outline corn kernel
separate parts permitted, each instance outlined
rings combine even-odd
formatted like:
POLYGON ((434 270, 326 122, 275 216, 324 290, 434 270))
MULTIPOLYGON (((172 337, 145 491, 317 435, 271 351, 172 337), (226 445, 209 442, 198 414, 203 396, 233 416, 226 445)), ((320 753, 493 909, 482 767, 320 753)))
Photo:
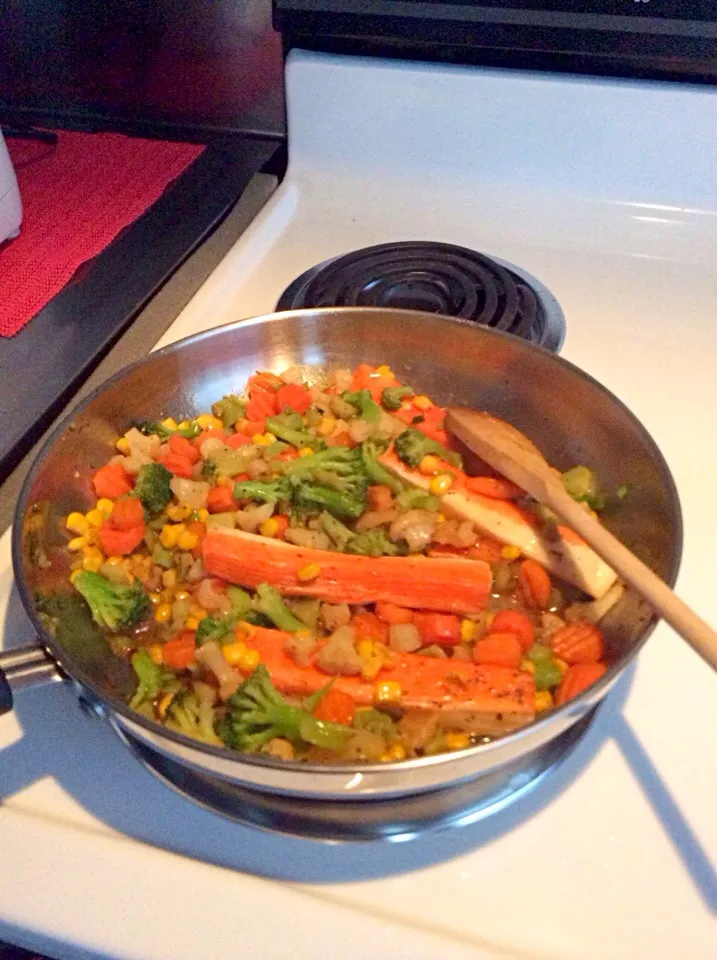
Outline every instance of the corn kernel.
POLYGON ((200 605, 196 603, 192 603, 189 609, 189 616, 195 617, 196 619, 201 620, 205 618, 208 615, 206 609, 200 605))
POLYGON ((233 643, 224 645, 222 648, 222 652, 228 663, 232 666, 238 666, 240 661, 248 651, 248 649, 245 643, 241 641, 237 641, 233 643))
POLYGON ((376 374, 377 374, 383 377, 393 377, 394 375, 392 371, 388 365, 384 364, 376 367, 376 374))
POLYGON ((464 732, 446 732, 444 735, 444 743, 447 749, 452 750, 459 750, 466 749, 470 744, 470 737, 464 732))
POLYGON ((519 558, 521 554, 521 551, 519 547, 512 545, 506 545, 501 548, 501 557, 506 560, 514 560, 519 558))
POLYGON ((178 522, 188 519, 192 512, 192 508, 185 504, 171 504, 165 509, 170 520, 178 522))
POLYGON ((111 566, 120 566, 123 562, 123 557, 116 555, 108 557, 106 563, 111 566))
POLYGON ((521 671, 526 672, 533 674, 535 673, 535 665, 530 659, 524 658, 521 662, 520 667, 521 671))
POLYGON ((185 419, 178 424, 178 429, 181 430, 186 430, 190 425, 190 421, 186 419, 185 419))
POLYGON ((109 517, 112 512, 114 506, 113 501, 108 498, 100 498, 96 504, 96 508, 103 514, 105 518, 109 517))
POLYGON ((87 512, 85 517, 90 527, 100 528, 104 522, 105 518, 104 514, 96 507, 87 512))
POLYGON ((431 409, 434 405, 432 401, 427 396, 423 395, 418 395, 413 400, 413 404, 417 409, 425 411, 431 409))
POLYGON ((269 438, 273 437, 273 435, 267 433, 263 434, 258 434, 258 433, 252 436, 252 443, 262 446, 271 444, 274 440, 269 438))
POLYGON ((214 429, 219 430, 223 429, 223 422, 216 417, 210 414, 202 414, 196 418, 196 423, 204 430, 214 429))
POLYGON ((160 533, 160 543, 165 549, 170 549, 176 546, 180 536, 185 530, 184 524, 180 523, 176 524, 165 524, 160 533))
POLYGON ((554 658, 554 661, 560 670, 562 675, 565 676, 569 668, 569 666, 567 662, 560 658, 554 658))
POLYGON ((163 663, 163 648, 161 644, 152 644, 148 649, 148 651, 152 660, 155 664, 160 665, 163 663))
POLYGON ((216 485, 229 488, 233 490, 234 486, 234 482, 231 477, 227 476, 228 475, 219 474, 216 481, 216 485))
POLYGON ((279 530, 279 522, 275 517, 271 517, 261 523, 259 527, 259 531, 262 536, 272 538, 276 536, 279 530))
POLYGON ((397 681, 388 680, 377 683, 374 692, 376 701, 382 703, 389 703, 399 701, 402 695, 402 689, 400 685, 397 681))
POLYGON ((76 511, 69 514, 65 522, 66 529, 79 535, 83 536, 87 534, 89 527, 89 523, 84 515, 76 511))
POLYGON ((254 649, 247 649, 246 652, 240 660, 238 665, 240 670, 244 673, 252 673, 260 663, 260 655, 258 650, 254 649))
POLYGON ((177 580, 177 572, 173 569, 163 571, 162 576, 162 583, 165 588, 171 588, 176 586, 177 580))
POLYGON ((71 583, 75 584, 74 583, 76 579, 80 574, 82 572, 82 568, 79 568, 72 571, 69 578, 71 583))
POLYGON ((171 604, 174 599, 174 588, 166 588, 161 591, 160 598, 162 602, 171 604))
POLYGON ((476 628, 475 622, 464 617, 461 622, 460 634, 462 643, 468 643, 474 639, 476 628))
POLYGON ((436 518, 437 522, 441 523, 446 521, 446 517, 445 514, 439 512, 436 518))
POLYGON ((431 476, 439 472, 441 466, 439 458, 433 455, 425 455, 422 459, 419 465, 419 471, 424 475, 431 476))
POLYGON ((160 603, 157 607, 154 613, 154 620, 161 623, 167 622, 172 616, 172 608, 170 603, 160 603))
POLYGON ((205 508, 200 508, 197 512, 197 518, 200 522, 205 523, 209 516, 209 511, 205 508))
POLYGON ((73 538, 68 542, 67 546, 69 550, 74 551, 78 551, 88 546, 88 539, 84 536, 78 536, 73 538))
POLYGON ((329 416, 323 416, 319 422, 316 429, 319 434, 323 436, 328 436, 333 432, 336 426, 336 418, 329 416))
POLYGON ((116 443, 116 448, 118 452, 124 455, 128 455, 130 451, 130 446, 128 440, 124 437, 120 437, 116 443))
POLYGON ((188 617, 185 622, 184 626, 188 630, 194 631, 198 629, 199 623, 200 621, 197 619, 192 617, 188 617))
POLYGON ((316 579, 319 575, 321 571, 321 566, 317 563, 311 563, 301 568, 297 572, 297 579, 301 582, 309 582, 316 579))
POLYGON ((199 542, 199 538, 197 534, 191 531, 185 530, 179 534, 177 541, 177 545, 181 550, 188 551, 194 550, 197 546, 199 542))
POLYGON ((179 426, 174 418, 168 417, 161 422, 160 424, 168 430, 175 431, 179 429, 179 426))
POLYGON ((303 458, 312 455, 314 451, 309 447, 305 447, 298 450, 298 457, 303 458))
MULTIPOLYGON (((254 635, 255 631, 254 625, 251 624, 246 621, 239 621, 237 624, 235 630, 235 636, 238 642, 248 639, 254 635)), ((295 635, 297 636, 304 631, 297 631, 295 635)), ((305 631, 307 635, 310 631, 305 631)))
POLYGON ((552 694, 547 689, 542 691, 537 691, 535 695, 535 709, 538 713, 547 711, 554 706, 552 694))
POLYGON ((150 601, 154 606, 160 603, 162 599, 161 594, 157 592, 152 592, 148 594, 150 601))
POLYGON ((446 473, 433 476, 429 484, 429 489, 432 494, 438 496, 445 494, 449 490, 453 483, 453 477, 449 474, 446 473))
POLYGON ((90 556, 86 556, 83 558, 82 565, 83 570, 90 572, 97 572, 104 561, 100 554, 100 557, 90 556))
POLYGON ((178 589, 175 594, 175 600, 184 600, 190 598, 190 593, 185 589, 178 589))
POLYGON ((365 660, 373 656, 374 652, 374 642, 369 638, 363 638, 358 641, 357 648, 358 655, 365 660))
POLYGON ((174 697, 174 693, 166 693, 159 702, 158 707, 158 711, 161 718, 165 717, 167 710, 171 703, 174 697))
POLYGON ((402 743, 394 743, 388 748, 387 752, 391 760, 398 761, 406 758, 406 750, 402 743))

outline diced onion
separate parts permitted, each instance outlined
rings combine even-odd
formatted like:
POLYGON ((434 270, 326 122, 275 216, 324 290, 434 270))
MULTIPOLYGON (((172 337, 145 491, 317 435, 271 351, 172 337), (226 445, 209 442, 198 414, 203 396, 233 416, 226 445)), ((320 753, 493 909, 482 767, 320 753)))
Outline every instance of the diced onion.
POLYGON ((242 676, 229 665, 217 643, 212 640, 197 649, 196 656, 198 660, 214 674, 219 683, 219 694, 221 699, 225 700, 235 693, 242 681, 242 676))
POLYGON ((390 625, 389 632, 389 645, 394 651, 410 653, 419 649, 422 643, 420 633, 415 624, 409 623, 398 623, 390 625))
POLYGON ((436 524, 436 514, 425 510, 409 510, 391 524, 389 535, 394 542, 405 540, 411 552, 420 552, 431 542, 436 524))
POLYGON ((210 490, 210 485, 207 481, 190 480, 174 476, 170 482, 170 488, 179 501, 181 503, 195 510, 201 509, 206 507, 208 495, 210 490))
POLYGON ((272 501, 258 506, 245 508, 244 510, 237 511, 236 516, 237 524, 242 531, 255 534, 260 524, 271 517, 275 509, 275 505, 272 501))

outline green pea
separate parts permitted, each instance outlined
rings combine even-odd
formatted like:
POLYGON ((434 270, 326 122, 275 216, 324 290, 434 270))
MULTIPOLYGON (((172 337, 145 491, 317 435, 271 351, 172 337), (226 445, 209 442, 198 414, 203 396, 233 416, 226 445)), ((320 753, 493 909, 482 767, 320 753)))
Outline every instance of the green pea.
POLYGON ((538 643, 534 643, 528 651, 527 658, 536 664, 546 661, 552 660, 553 655, 551 649, 545 645, 538 643))
POLYGON ((541 660, 535 664, 535 671, 534 675, 536 690, 539 691, 547 690, 556 686, 562 681, 562 672, 553 659, 550 660, 541 660))

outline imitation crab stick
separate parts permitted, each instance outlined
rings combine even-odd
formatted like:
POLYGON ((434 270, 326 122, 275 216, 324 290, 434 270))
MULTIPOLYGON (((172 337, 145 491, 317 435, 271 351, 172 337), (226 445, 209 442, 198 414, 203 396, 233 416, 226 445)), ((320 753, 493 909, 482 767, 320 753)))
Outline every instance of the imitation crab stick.
MULTIPOLYGON (((354 676, 335 676, 331 688, 349 695, 357 706, 371 706, 374 702, 377 683, 394 680, 401 688, 400 707, 405 710, 437 711, 439 726, 448 729, 458 729, 480 736, 495 736, 525 725, 533 720, 535 694, 534 679, 531 673, 499 666, 483 665, 451 659, 442 659, 408 653, 399 655, 391 666, 383 669, 375 681, 369 682, 354 676)), ((258 650, 263 663, 269 671, 274 685, 281 693, 291 696, 306 696, 324 687, 330 678, 311 663, 305 667, 299 666, 287 652, 286 643, 291 635, 277 630, 255 628, 244 637, 247 647, 258 650)))
MULTIPOLYGON (((471 521, 475 527, 501 542, 519 547, 524 555, 537 561, 559 577, 580 587, 595 598, 602 597, 616 581, 616 574, 584 541, 569 528, 558 525, 557 530, 559 539, 551 540, 541 536, 538 522, 530 513, 509 500, 501 500, 465 490, 459 492, 450 490, 441 497, 441 509, 445 512, 471 521)), ((431 479, 403 463, 393 452, 389 451, 380 458, 383 464, 406 483, 428 490, 431 479)))
POLYGON ((249 588, 268 582, 287 595, 306 595, 327 601, 359 604, 386 601, 405 607, 468 614, 485 610, 492 585, 491 567, 484 562, 451 557, 436 559, 419 556, 376 558, 303 548, 281 541, 226 528, 215 528, 208 531, 203 542, 203 559, 206 570, 212 575, 249 588), (307 569, 316 574, 309 579, 302 579, 307 569))

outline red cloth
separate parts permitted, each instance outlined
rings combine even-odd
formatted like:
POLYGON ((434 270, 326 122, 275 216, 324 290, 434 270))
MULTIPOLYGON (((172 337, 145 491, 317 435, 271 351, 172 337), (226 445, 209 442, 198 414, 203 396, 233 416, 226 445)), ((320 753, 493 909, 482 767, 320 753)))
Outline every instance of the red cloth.
POLYGON ((137 218, 159 198, 169 183, 197 158, 204 148, 197 145, 131 138, 120 134, 90 134, 61 132, 56 147, 35 141, 10 138, 8 146, 19 182, 24 214, 20 237, 0 246, 0 336, 13 336, 50 300, 68 283, 80 265, 98 254, 129 224, 137 218))

